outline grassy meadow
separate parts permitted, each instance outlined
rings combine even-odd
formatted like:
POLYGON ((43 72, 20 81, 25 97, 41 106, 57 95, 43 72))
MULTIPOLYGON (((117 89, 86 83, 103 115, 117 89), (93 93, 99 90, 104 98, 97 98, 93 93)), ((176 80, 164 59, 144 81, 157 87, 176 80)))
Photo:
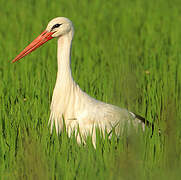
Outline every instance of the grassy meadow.
POLYGON ((118 0, 106 1, 92 0, 76 1, 56 0, 52 1, 44 0, 1 0, 0 5, 0 125, 0 179, 65 179, 90 180, 94 179, 149 180, 156 179, 173 180, 180 179, 181 173, 181 0, 118 0), (59 137, 54 130, 51 136, 48 124, 51 99, 56 78, 57 66, 56 52, 57 48, 56 39, 52 40, 36 51, 14 64, 10 63, 13 58, 45 29, 48 22, 53 18, 59 16, 64 16, 72 20, 75 28, 75 33, 72 50, 72 73, 75 80, 85 92, 95 98, 127 109, 143 116, 151 122, 155 122, 155 130, 151 138, 151 129, 146 128, 145 132, 140 132, 122 136, 118 139, 113 135, 112 140, 104 139, 97 132, 97 148, 94 149, 89 137, 86 146, 77 144, 73 136, 70 140, 64 131, 59 137), (159 135, 159 128, 162 134, 159 135))

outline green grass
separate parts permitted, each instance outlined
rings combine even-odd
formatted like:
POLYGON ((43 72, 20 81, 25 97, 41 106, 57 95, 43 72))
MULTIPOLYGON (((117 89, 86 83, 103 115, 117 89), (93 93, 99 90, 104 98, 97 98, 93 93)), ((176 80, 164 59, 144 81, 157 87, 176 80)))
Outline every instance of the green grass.
POLYGON ((121 179, 125 180, 158 179, 180 179, 181 157, 181 24, 181 1, 177 0, 126 0, 101 1, 97 0, 71 1, 25 0, 1 0, 0 5, 0 127, 0 179, 121 179), (43 47, 15 64, 10 63, 13 58, 29 43, 43 31, 50 19, 58 16, 65 16, 73 21, 75 28, 75 34, 72 52, 72 72, 75 80, 83 90, 97 99, 123 107, 144 116, 151 122, 155 122, 155 130, 152 138, 150 138, 150 130, 146 129, 145 133, 139 132, 138 135, 122 136, 118 141, 114 135, 110 142, 107 137, 104 141, 98 133, 97 149, 94 149, 89 138, 86 146, 78 146, 74 138, 68 139, 64 131, 59 137, 54 131, 51 136, 48 122, 50 111, 49 107, 56 78, 57 65, 56 56, 56 40, 52 40, 43 47), (161 135, 157 132, 161 129, 161 135))

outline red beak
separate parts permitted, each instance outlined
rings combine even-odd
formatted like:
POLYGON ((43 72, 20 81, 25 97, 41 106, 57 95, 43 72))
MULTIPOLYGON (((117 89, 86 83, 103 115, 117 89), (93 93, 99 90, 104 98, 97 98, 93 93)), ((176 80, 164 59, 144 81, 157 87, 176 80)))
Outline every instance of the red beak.
POLYGON ((46 31, 44 31, 31 43, 17 56, 13 59, 12 63, 13 63, 19 60, 33 51, 42 45, 46 42, 52 39, 54 37, 50 36, 55 32, 49 32, 45 30, 46 31))

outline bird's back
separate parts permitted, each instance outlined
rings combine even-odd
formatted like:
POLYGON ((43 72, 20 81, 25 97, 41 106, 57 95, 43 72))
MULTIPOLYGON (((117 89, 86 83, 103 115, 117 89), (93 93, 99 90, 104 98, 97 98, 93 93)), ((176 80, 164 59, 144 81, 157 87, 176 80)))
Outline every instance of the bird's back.
MULTIPOLYGON (((65 125, 70 137, 72 133, 77 133, 77 140, 80 144, 81 140, 81 136, 85 140, 88 135, 91 135, 94 146, 96 142, 96 129, 98 128, 105 134, 106 131, 109 135, 114 130, 118 136, 127 127, 136 126, 136 128, 141 121, 139 120, 134 113, 132 113, 125 109, 109 104, 102 102, 91 97, 80 89, 78 85, 74 84, 71 89, 67 90, 67 95, 63 97, 64 99, 57 100, 57 98, 53 98, 51 111, 51 115, 50 119, 52 122, 52 126, 54 120, 57 132, 61 132, 63 123, 62 122, 64 117, 65 125), (58 113, 62 109, 62 115, 58 113), (64 107, 64 111, 62 108, 60 107, 64 107)), ((141 123, 143 125, 145 124, 141 123)), ((53 96, 56 97, 58 96, 53 96)))
POLYGON ((134 127, 138 127, 139 123, 143 126, 145 125, 144 124, 141 120, 137 118, 135 114, 128 111, 128 110, 109 104, 99 101, 89 96, 85 93, 81 99, 83 106, 82 104, 81 108, 76 110, 77 114, 77 124, 79 127, 81 134, 85 134, 86 137, 88 133, 93 135, 93 143, 95 144, 96 137, 95 134, 96 128, 99 128, 103 133, 103 135, 106 131, 109 135, 114 130, 117 135, 120 135, 123 130, 127 127, 128 129, 133 126, 134 127))

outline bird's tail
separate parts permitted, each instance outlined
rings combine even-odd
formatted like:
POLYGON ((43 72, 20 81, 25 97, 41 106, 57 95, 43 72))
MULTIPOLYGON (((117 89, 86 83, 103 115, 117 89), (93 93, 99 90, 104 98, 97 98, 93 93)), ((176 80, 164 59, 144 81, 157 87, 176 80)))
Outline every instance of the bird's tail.
POLYGON ((139 120, 140 121, 146 126, 151 128, 152 130, 152 131, 151 138, 154 132, 155 126, 154 128, 154 123, 152 123, 147 120, 143 117, 137 114, 133 113, 135 115, 135 119, 139 120))

